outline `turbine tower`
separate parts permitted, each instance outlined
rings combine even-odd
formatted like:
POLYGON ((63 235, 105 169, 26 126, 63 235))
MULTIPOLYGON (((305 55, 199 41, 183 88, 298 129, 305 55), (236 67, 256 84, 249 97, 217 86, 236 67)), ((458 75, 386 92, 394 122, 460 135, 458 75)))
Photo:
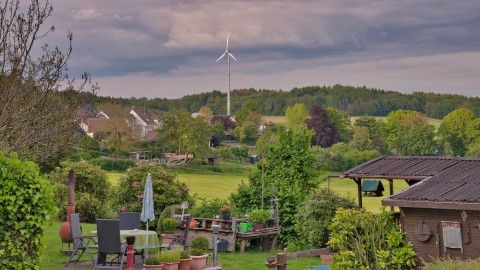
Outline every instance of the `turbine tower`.
POLYGON ((237 60, 230 52, 228 48, 229 33, 227 36, 226 47, 226 48, 225 52, 215 61, 217 62, 225 56, 227 56, 227 66, 228 72, 227 70, 228 83, 227 102, 227 115, 230 115, 230 57, 232 57, 236 62, 237 60))

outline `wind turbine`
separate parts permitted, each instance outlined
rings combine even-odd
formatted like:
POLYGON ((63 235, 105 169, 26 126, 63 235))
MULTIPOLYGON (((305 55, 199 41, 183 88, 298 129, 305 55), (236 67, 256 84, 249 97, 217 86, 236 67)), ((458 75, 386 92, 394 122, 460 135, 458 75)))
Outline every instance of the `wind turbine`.
POLYGON ((227 56, 227 66, 228 71, 227 73, 228 79, 228 83, 227 102, 227 115, 230 115, 230 57, 231 57, 236 61, 238 61, 229 50, 228 47, 229 34, 228 32, 226 44, 226 48, 225 52, 215 61, 217 62, 225 56, 227 56))

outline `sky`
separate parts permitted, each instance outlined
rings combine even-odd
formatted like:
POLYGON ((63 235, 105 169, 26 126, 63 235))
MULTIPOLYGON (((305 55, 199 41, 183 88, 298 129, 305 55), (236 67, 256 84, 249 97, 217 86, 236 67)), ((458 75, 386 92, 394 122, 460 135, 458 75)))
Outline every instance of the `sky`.
POLYGON ((175 98, 215 90, 227 92, 227 58, 216 61, 225 50, 227 36, 229 33, 229 49, 238 61, 231 60, 231 89, 253 88, 260 89, 290 90, 295 87, 342 84, 411 93, 417 91, 458 94, 468 96, 480 96, 480 0, 453 1, 449 0, 307 0, 297 1, 243 0, 233 1, 186 0, 178 1, 156 0, 50 0, 54 7, 54 14, 45 22, 46 26, 55 25, 55 31, 44 38, 41 42, 67 49, 67 31, 73 32, 73 52, 69 64, 69 76, 76 77, 87 71, 100 86, 99 95, 119 97, 175 98))

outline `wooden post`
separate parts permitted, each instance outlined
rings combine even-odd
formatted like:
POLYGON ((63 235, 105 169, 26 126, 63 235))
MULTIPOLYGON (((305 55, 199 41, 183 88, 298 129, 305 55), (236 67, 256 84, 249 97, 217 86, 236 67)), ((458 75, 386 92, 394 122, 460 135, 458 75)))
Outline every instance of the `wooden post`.
POLYGON ((358 195, 358 203, 360 210, 363 206, 362 203, 362 199, 361 184, 361 180, 360 178, 357 178, 353 180, 357 183, 358 195))
MULTIPOLYGON (((388 179, 389 182, 390 196, 393 195, 394 191, 393 186, 393 179, 388 179)), ((394 206, 391 206, 391 212, 394 212, 394 206)))
MULTIPOLYGON (((237 219, 238 218, 234 217, 232 219, 232 225, 233 239, 233 243, 237 242, 236 241, 236 235, 238 230, 237 225, 237 219)), ((234 247, 233 252, 235 252, 235 248, 234 247)))
POLYGON ((240 253, 244 253, 245 246, 246 242, 245 241, 247 240, 243 239, 242 238, 240 245, 240 253))
POLYGON ((279 213, 278 198, 274 198, 276 199, 273 199, 275 206, 275 227, 278 228, 279 228, 279 213))

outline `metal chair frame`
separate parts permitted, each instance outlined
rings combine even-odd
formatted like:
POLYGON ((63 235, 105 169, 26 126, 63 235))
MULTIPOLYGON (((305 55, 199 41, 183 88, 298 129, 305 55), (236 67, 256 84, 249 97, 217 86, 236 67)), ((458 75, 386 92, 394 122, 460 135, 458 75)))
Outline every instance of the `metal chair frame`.
POLYGON ((93 257, 90 251, 90 248, 98 248, 98 247, 93 235, 83 236, 81 227, 80 225, 79 216, 78 212, 73 214, 70 214, 69 218, 70 222, 70 226, 72 235, 74 249, 65 265, 65 268, 71 262, 75 262, 76 265, 80 259, 86 250, 87 251, 93 263, 94 261, 93 257), (94 245, 89 245, 92 240, 94 245), (77 251, 81 251, 81 253, 77 254, 77 251), (84 240, 88 239, 88 241, 84 240))

